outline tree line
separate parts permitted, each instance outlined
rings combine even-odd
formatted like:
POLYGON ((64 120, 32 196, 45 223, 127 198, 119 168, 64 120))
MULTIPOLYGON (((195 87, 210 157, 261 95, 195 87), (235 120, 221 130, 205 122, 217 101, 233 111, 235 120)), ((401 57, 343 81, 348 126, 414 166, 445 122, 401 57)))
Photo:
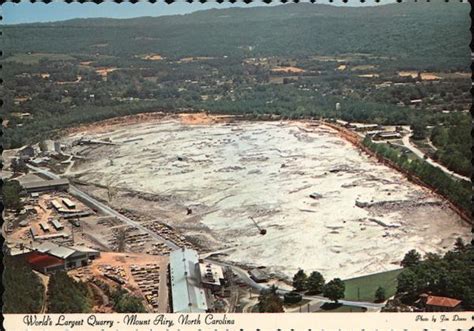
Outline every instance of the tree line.
POLYGON ((459 237, 455 243, 454 248, 443 255, 428 253, 422 258, 421 254, 415 250, 412 250, 407 253, 401 263, 405 269, 397 278, 398 283, 397 288, 397 297, 405 304, 414 304, 422 293, 429 293, 440 296, 444 296, 461 300, 465 310, 472 310, 474 307, 474 279, 472 276, 472 262, 474 259, 474 252, 472 244, 467 244, 459 237))
POLYGON ((431 165, 425 161, 420 159, 409 159, 406 154, 399 152, 393 148, 385 144, 377 144, 372 142, 370 138, 366 137, 363 141, 363 144, 380 156, 388 159, 409 173, 417 177, 422 181, 432 187, 436 188, 437 191, 451 200, 467 213, 470 214, 472 206, 471 201, 472 190, 470 182, 454 179, 440 169, 431 165))

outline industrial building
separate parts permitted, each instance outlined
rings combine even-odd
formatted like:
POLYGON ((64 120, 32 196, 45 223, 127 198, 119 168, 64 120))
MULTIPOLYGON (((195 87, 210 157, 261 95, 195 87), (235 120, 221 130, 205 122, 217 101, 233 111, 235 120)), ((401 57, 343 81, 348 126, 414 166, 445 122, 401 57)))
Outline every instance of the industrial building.
POLYGON ((54 190, 61 191, 66 191, 69 187, 69 181, 66 179, 55 179, 53 180, 46 180, 30 182, 23 183, 21 184, 23 189, 29 193, 35 192, 56 191, 54 190))
POLYGON ((208 263, 199 263, 199 268, 200 272, 201 282, 203 286, 212 290, 213 291, 217 291, 221 289, 224 284, 225 280, 223 271, 222 267, 214 264, 208 263))
POLYGON ((29 253, 25 254, 25 259, 32 267, 34 269, 45 274, 60 270, 66 270, 87 265, 91 259, 94 259, 100 256, 100 252, 93 249, 81 246, 73 246, 69 247, 57 245, 53 243, 47 242, 31 248, 29 253))
POLYGON ((71 218, 75 218, 88 216, 92 214, 91 210, 86 210, 76 209, 77 205, 71 200, 67 198, 61 198, 61 201, 58 199, 53 200, 50 202, 52 207, 64 218, 66 219, 71 218))
POLYGON ((203 313, 208 311, 207 300, 205 290, 201 286, 198 255, 196 251, 191 249, 184 248, 177 250, 170 253, 170 271, 171 299, 172 303, 171 306, 174 313, 203 313))

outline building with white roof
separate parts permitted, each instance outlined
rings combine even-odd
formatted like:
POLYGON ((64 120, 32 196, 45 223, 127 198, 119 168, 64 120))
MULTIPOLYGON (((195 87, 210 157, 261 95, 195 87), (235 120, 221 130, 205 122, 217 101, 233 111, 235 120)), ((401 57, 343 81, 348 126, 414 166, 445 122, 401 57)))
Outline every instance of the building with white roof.
POLYGON ((199 260, 197 252, 191 249, 183 248, 170 253, 170 276, 171 290, 172 308, 174 313, 203 313, 208 311, 208 307, 206 294, 204 288, 201 287, 201 283, 199 265, 199 260))

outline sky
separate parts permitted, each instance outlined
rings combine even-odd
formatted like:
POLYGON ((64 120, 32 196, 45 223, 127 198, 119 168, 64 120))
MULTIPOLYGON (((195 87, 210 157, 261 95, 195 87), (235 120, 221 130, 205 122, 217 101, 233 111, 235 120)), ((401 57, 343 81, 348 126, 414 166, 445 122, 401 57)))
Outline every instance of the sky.
MULTIPOLYGON (((244 7, 267 6, 274 6, 282 3, 275 1, 269 5, 260 0, 255 0, 250 4, 245 4, 242 0, 238 0, 234 5, 225 0, 221 5, 214 0, 202 4, 195 0, 191 5, 184 0, 178 0, 168 6, 163 0, 159 0, 154 4, 142 0, 136 4, 132 4, 127 2, 118 4, 110 0, 108 0, 98 5, 94 3, 74 3, 68 4, 61 0, 55 0, 47 5, 42 2, 31 3, 28 1, 22 1, 17 4, 9 2, 5 3, 1 6, 1 10, 3 18, 1 24, 11 24, 58 21, 76 18, 95 18, 99 17, 118 18, 129 18, 147 16, 161 16, 168 15, 185 14, 200 10, 215 8, 244 7)), ((366 0, 364 4, 357 0, 348 0, 347 5, 341 0, 334 0, 332 5, 359 6, 363 6, 378 5, 374 0, 366 0)), ((379 5, 394 2, 396 0, 381 0, 379 5)), ((328 0, 317 0, 318 3, 330 4, 328 0)), ((305 0, 299 2, 310 2, 305 0)))

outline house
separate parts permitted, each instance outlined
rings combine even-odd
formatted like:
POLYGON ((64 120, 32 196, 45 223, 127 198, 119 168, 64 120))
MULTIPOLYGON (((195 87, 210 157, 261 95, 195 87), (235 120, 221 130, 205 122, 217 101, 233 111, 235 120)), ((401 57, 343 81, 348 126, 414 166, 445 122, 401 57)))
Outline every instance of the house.
POLYGON ((436 296, 424 293, 420 295, 420 303, 423 305, 426 312, 452 312, 460 310, 462 301, 452 298, 440 296, 436 296))

